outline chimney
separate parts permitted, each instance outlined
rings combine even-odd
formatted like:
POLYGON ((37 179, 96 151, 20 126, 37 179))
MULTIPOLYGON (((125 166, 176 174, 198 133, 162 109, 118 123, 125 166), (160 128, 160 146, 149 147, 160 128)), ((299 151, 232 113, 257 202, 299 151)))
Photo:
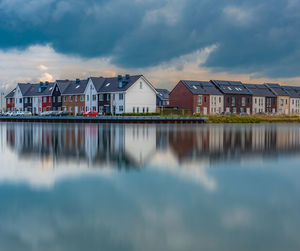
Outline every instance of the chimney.
POLYGON ((122 75, 118 75, 118 84, 119 88, 122 88, 123 86, 122 79, 122 75))
POLYGON ((125 77, 126 80, 129 80, 130 76, 129 74, 126 74, 125 77))

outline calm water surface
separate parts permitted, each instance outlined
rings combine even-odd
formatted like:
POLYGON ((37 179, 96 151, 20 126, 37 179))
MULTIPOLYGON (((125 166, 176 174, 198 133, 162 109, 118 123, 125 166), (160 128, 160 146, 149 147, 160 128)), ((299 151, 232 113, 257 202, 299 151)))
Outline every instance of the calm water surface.
POLYGON ((0 123, 0 250, 44 250, 138 250, 163 250, 217 250, 252 250, 300 250, 300 125, 296 124, 223 125, 94 125, 9 123, 0 123))

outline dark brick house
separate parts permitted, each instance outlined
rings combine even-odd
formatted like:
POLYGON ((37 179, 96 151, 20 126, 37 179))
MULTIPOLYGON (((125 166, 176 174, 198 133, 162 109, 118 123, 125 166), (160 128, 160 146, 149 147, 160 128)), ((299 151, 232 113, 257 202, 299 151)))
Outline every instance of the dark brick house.
POLYGON ((242 82, 238 81, 227 81, 215 80, 211 80, 211 84, 212 83, 223 93, 224 97, 224 112, 226 113, 239 114, 244 113, 251 114, 252 112, 252 94, 249 89, 242 84, 242 82))
POLYGON ((181 80, 174 88, 170 93, 169 98, 170 106, 178 107, 180 109, 185 109, 189 110, 193 114, 202 114, 206 115, 210 113, 211 96, 218 97, 218 103, 220 98, 222 104, 222 93, 218 90, 214 84, 210 82, 200 81, 191 81, 181 80))

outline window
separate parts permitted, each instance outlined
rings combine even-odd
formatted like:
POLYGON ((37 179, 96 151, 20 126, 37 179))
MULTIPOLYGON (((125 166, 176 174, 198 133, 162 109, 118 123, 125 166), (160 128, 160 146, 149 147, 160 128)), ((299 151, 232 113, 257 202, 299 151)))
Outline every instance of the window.
POLYGON ((205 96, 204 98, 204 102, 205 104, 207 100, 205 96))
POLYGON ((115 100, 115 95, 114 93, 112 99, 115 100))
POLYGON ((58 96, 58 102, 61 102, 61 96, 58 96))
POLYGON ((235 106, 235 97, 231 97, 231 105, 234 106, 235 106))
POLYGON ((96 107, 94 105, 92 108, 93 111, 96 111, 96 107))
POLYGON ((133 107, 133 113, 135 113, 135 107, 133 107))
POLYGON ((28 103, 28 99, 26 97, 25 99, 25 103, 28 103))
POLYGON ((103 110, 104 107, 103 106, 99 106, 99 113, 103 113, 104 109, 103 110))
POLYGON ((242 97, 242 106, 245 106, 246 104, 246 98, 244 97, 242 97))
POLYGON ((145 113, 145 107, 143 107, 143 113, 145 113))
POLYGON ((64 97, 64 102, 68 101, 67 100, 67 97, 65 95, 64 97))
POLYGON ((122 105, 120 106, 119 107, 119 112, 123 112, 124 109, 122 105))
POLYGON ((147 107, 146 110, 147 113, 149 113, 149 107, 147 107))
POLYGON ((70 112, 72 112, 72 107, 70 107, 70 112))
POLYGON ((10 104, 10 99, 8 99, 7 102, 7 104, 10 104))
POLYGON ((144 88, 143 87, 143 83, 141 81, 140 83, 140 89, 144 88))
POLYGON ((254 103, 257 104, 257 98, 255 98, 254 103))
POLYGON ((240 108, 240 113, 243 113, 244 112, 244 108, 240 108))
POLYGON ((286 98, 286 106, 288 104, 288 100, 286 98))
POLYGON ((78 100, 78 96, 75 96, 75 102, 79 101, 78 100))
POLYGON ((81 112, 84 112, 84 108, 85 107, 81 106, 81 112))
POLYGON ((202 105, 202 96, 199 95, 198 98, 198 105, 202 105))
POLYGON ((69 99, 72 103, 73 100, 73 96, 70 96, 69 99))
POLYGON ((56 100, 54 96, 53 98, 53 102, 55 103, 55 99, 56 100))
POLYGON ((89 95, 87 95, 87 101, 89 101, 89 95))
POLYGON ((200 107, 196 107, 196 113, 198 113, 199 115, 200 111, 200 107))
POLYGON ((22 98, 20 98, 19 101, 20 104, 22 104, 22 98))
POLYGON ((283 106, 284 104, 284 99, 280 99, 280 106, 283 106))
POLYGON ((124 96, 123 93, 120 93, 119 96, 119 100, 123 100, 124 96))
POLYGON ((110 94, 107 94, 106 99, 108 102, 110 99, 110 94))
POLYGON ((221 103, 221 97, 219 97, 219 103, 221 103))
POLYGON ((58 87, 56 85, 55 91, 58 91, 58 87))
POLYGON ((81 102, 84 102, 85 98, 84 94, 83 96, 82 94, 80 97, 81 102))
POLYGON ((96 97, 98 96, 94 95, 92 97, 93 101, 96 101, 96 97))
POLYGON ((233 113, 236 113, 236 108, 233 108, 233 113))
POLYGON ((99 94, 99 101, 103 101, 103 94, 99 94))
POLYGON ((46 103, 47 102, 47 98, 45 97, 43 97, 43 103, 46 103))
POLYGON ((137 113, 139 113, 139 107, 137 107, 137 113))

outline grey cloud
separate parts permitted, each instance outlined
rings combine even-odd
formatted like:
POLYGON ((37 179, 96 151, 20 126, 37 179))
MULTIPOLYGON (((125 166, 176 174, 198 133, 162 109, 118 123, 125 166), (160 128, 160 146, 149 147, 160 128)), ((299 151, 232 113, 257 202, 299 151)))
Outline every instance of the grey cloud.
POLYGON ((189 0, 184 1, 172 0, 159 1, 155 0, 148 1, 96 0, 81 1, 77 0, 44 0, 40 1, 32 0, 0 0, 0 48, 4 49, 16 47, 25 48, 34 44, 51 44, 56 51, 61 53, 75 55, 85 58, 106 56, 112 58, 112 62, 118 66, 129 68, 154 66, 172 59, 218 43, 218 48, 208 59, 205 65, 215 71, 225 71, 235 73, 257 73, 264 76, 277 77, 292 77, 299 76, 300 56, 300 30, 299 1, 271 0, 264 1, 252 0, 243 1, 231 0, 227 1, 189 0))

